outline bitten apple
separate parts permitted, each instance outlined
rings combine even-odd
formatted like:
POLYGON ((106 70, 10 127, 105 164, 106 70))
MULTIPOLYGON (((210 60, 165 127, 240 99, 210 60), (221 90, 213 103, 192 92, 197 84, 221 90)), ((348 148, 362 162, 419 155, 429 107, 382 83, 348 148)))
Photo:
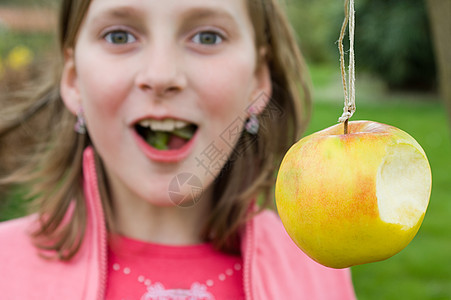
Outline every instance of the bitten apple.
POLYGON ((341 268, 387 259, 405 248, 416 234, 422 222, 429 201, 432 180, 430 167, 425 153, 419 144, 407 133, 395 127, 370 121, 349 121, 348 134, 343 134, 343 125, 339 124, 303 138, 290 148, 283 160, 278 173, 275 192, 278 212, 286 230, 298 247, 314 260, 328 267, 341 268))

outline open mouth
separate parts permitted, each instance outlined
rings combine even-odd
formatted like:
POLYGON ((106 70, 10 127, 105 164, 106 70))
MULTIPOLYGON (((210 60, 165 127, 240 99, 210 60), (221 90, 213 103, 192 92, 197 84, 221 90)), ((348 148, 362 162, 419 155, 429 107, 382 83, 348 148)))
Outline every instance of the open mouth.
POLYGON ((159 120, 147 119, 141 121, 135 125, 135 129, 140 136, 152 147, 158 150, 176 150, 182 148, 186 143, 192 139, 198 127, 194 124, 179 120, 169 119, 159 120))

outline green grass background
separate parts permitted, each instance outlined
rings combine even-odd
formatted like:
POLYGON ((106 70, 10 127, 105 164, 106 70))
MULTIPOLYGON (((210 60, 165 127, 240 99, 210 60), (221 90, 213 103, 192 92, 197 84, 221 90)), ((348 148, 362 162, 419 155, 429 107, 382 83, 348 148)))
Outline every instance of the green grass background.
MULTIPOLYGON (((372 120, 395 126, 409 133, 421 144, 427 155, 432 171, 433 184, 429 206, 422 225, 416 237, 403 251, 385 261, 352 267, 353 279, 358 299, 368 300, 373 299, 395 300, 408 299, 451 299, 451 136, 444 106, 436 96, 427 94, 412 94, 387 92, 381 83, 373 78, 357 74, 356 101, 357 110, 351 120, 372 120)), ((339 73, 332 66, 310 66, 315 93, 315 99, 312 120, 306 134, 320 130, 336 123, 343 110, 343 95, 339 73)))

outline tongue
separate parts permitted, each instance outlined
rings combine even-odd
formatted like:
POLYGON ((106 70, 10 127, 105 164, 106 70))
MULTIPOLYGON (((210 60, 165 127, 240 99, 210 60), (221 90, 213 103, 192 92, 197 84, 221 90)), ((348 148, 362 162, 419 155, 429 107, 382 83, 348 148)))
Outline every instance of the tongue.
POLYGON ((174 150, 179 149, 185 145, 187 141, 187 140, 177 136, 173 134, 171 134, 168 143, 168 149, 170 150, 174 150))

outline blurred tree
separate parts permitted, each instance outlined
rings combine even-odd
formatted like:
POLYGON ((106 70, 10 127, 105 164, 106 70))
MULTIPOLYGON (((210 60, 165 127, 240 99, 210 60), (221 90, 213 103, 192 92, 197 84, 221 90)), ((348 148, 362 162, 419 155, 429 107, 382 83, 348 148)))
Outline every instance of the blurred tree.
POLYGON ((287 0, 287 12, 293 26, 298 36, 301 49, 307 60, 312 63, 322 63, 329 62, 337 57, 337 49, 334 43, 338 40, 340 27, 336 27, 336 19, 330 18, 339 12, 343 12, 343 2, 327 0, 287 0))
MULTIPOLYGON (((435 64, 425 4, 423 0, 361 0, 356 2, 356 59, 361 67, 379 75, 387 83, 390 88, 399 89, 411 89, 428 90, 435 87, 435 64)), ((438 0, 444 2, 449 2, 449 0, 438 0)))
MULTIPOLYGON (((390 88, 413 89, 421 89, 426 90, 435 88, 436 80, 436 69, 426 9, 424 0, 356 0, 356 57, 358 71, 367 71, 380 77, 387 83, 390 88)), ((337 63, 338 57, 337 41, 344 15, 344 1, 328 0, 287 0, 288 13, 299 37, 301 47, 306 57, 309 62, 318 63, 330 62, 337 63)), ((449 3, 451 0, 437 0, 449 3)))
POLYGON ((451 49, 451 0, 427 0, 429 16, 435 48, 440 89, 446 107, 448 112, 448 118, 451 127, 451 49))

